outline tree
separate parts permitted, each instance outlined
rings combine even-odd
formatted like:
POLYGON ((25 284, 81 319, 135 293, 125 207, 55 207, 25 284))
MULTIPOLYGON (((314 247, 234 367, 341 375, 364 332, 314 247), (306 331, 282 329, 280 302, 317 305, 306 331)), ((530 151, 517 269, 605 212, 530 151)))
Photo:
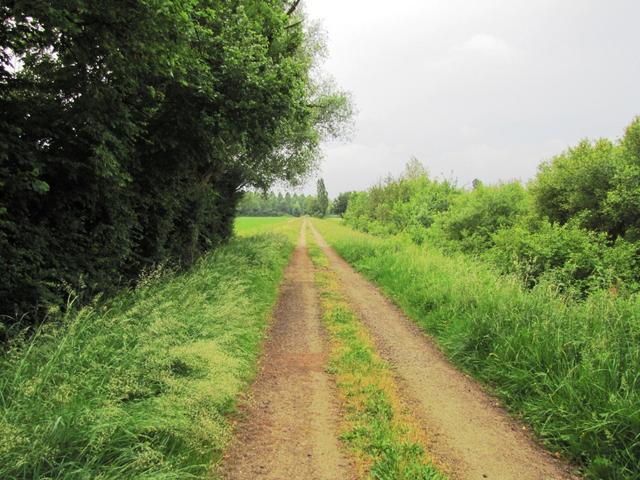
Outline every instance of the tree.
POLYGON ((406 163, 403 178, 410 180, 414 180, 419 178, 428 176, 428 172, 422 163, 413 155, 410 160, 406 163))
POLYGON ((531 187, 537 211, 552 221, 562 224, 572 221, 583 228, 608 233, 611 242, 620 235, 631 241, 640 240, 640 175, 640 118, 636 118, 628 127, 622 140, 616 143, 603 139, 594 142, 584 141, 540 166, 539 171, 531 187))
POLYGON ((341 192, 338 196, 334 201, 332 205, 332 213, 338 215, 343 216, 347 209, 350 196, 354 192, 341 192))
POLYGON ((618 149, 608 140, 603 139, 593 143, 585 140, 540 166, 536 177, 530 188, 539 214, 563 225, 571 219, 575 219, 582 227, 593 230, 608 231, 612 229, 609 216, 604 212, 604 205, 621 161, 618 149))
POLYGON ((622 164, 614 176, 612 189, 608 192, 605 207, 606 214, 610 216, 614 223, 614 231, 622 235, 628 240, 634 242, 640 241, 640 117, 636 117, 626 130, 620 146, 622 158, 622 164))
POLYGON ((41 318, 50 306, 62 303, 69 287, 78 292, 84 287, 88 296, 115 288, 135 277, 142 268, 166 261, 188 266, 204 251, 221 243, 231 234, 236 205, 245 186, 266 190, 277 181, 298 183, 315 168, 321 139, 337 134, 350 112, 349 98, 316 76, 322 38, 305 26, 304 16, 287 1, 248 0, 243 2, 175 1, 134 2, 115 0, 102 9, 87 0, 68 2, 25 1, 2 3, 3 28, 0 43, 0 220, 0 314, 17 317, 30 312, 33 319, 41 318))
POLYGON ((288 215, 299 216, 304 213, 302 206, 305 202, 307 197, 303 195, 292 195, 288 192, 284 195, 278 193, 277 195, 272 192, 263 192, 247 191, 242 193, 242 198, 238 204, 237 209, 237 214, 241 216, 279 216, 288 215))
POLYGON ((329 200, 328 193, 325 186, 324 181, 321 177, 317 182, 317 216, 322 217, 326 215, 328 208, 329 204, 329 200))

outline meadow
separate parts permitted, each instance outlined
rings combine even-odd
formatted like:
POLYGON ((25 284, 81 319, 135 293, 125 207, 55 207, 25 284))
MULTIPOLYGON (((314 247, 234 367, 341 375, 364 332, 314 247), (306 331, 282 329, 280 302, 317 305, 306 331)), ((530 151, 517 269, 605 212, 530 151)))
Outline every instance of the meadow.
POLYGON ((360 272, 379 286, 411 318, 429 335, 434 337, 440 347, 455 364, 480 380, 505 403, 511 412, 533 427, 535 433, 549 449, 582 466, 588 478, 627 479, 638 478, 640 472, 640 297, 633 295, 619 297, 606 290, 596 292, 584 300, 562 295, 553 284, 541 282, 532 288, 526 288, 518 277, 502 275, 493 265, 460 253, 443 253, 433 246, 417 245, 401 235, 382 238, 353 230, 337 222, 313 219, 314 224, 331 246, 360 272))
POLYGON ((250 236, 259 233, 279 231, 285 231, 290 234, 293 230, 289 228, 294 223, 299 226, 301 224, 293 217, 281 217, 237 217, 234 223, 234 233, 238 236, 250 236))
POLYGON ((240 219, 236 226, 240 236, 198 260, 189 270, 180 273, 157 270, 142 275, 135 288, 125 289, 109 300, 98 299, 83 308, 70 308, 65 315, 40 327, 34 335, 14 337, 0 358, 0 478, 73 478, 110 479, 133 478, 177 479, 206 477, 218 460, 231 434, 228 416, 235 411, 236 400, 254 376, 261 343, 283 273, 299 231, 299 223, 277 220, 258 222, 240 219), (279 233, 258 233, 267 228, 279 233))

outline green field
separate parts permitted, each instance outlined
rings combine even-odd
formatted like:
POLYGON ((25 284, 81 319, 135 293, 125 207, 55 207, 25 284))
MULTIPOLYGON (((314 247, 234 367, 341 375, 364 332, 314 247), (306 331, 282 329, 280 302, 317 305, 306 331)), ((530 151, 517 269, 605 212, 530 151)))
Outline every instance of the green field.
POLYGON ((257 233, 277 230, 281 229, 284 225, 295 223, 299 226, 299 219, 292 217, 239 217, 235 219, 234 227, 234 231, 237 235, 244 236, 249 236, 257 233))
POLYGON ((236 398, 253 377, 259 348, 283 273, 299 230, 298 222, 242 219, 243 231, 277 225, 280 233, 238 238, 204 257, 185 273, 148 272, 135 288, 124 291, 109 301, 97 301, 79 311, 73 309, 59 322, 49 322, 30 339, 14 339, 0 360, 0 478, 75 478, 108 479, 141 478, 165 479, 204 478, 220 456, 231 432, 226 416, 234 411, 236 398))
POLYGON ((512 411, 534 427, 536 433, 552 451, 559 451, 586 468, 587 475, 594 478, 638 478, 640 470, 640 301, 639 296, 613 297, 606 290, 581 302, 561 297, 555 289, 543 285, 527 291, 517 279, 499 275, 490 266, 463 255, 445 255, 432 248, 420 247, 408 241, 393 237, 384 239, 358 232, 332 221, 313 219, 314 223, 327 241, 354 267, 377 284, 426 332, 435 337, 443 350, 455 363, 479 379, 499 396, 512 411))

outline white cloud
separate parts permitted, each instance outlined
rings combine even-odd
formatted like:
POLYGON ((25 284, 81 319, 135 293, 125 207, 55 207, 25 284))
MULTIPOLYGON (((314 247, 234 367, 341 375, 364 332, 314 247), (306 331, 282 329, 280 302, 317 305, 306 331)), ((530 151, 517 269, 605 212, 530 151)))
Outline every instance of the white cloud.
POLYGON ((475 54, 479 54, 492 57, 506 57, 510 56, 514 53, 515 49, 502 39, 489 34, 482 33, 480 34, 475 34, 463 43, 453 48, 454 51, 475 54))

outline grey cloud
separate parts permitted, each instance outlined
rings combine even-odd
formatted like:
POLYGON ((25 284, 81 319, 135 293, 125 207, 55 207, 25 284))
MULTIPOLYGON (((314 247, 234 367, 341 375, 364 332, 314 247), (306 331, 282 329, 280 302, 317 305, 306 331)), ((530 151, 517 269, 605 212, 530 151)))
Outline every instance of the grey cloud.
MULTIPOLYGON (((388 173, 399 174, 412 154, 418 157, 433 174, 457 178, 462 185, 477 177, 488 182, 514 178, 527 179, 534 175, 538 163, 584 138, 617 137, 634 116, 640 113, 640 56, 637 52, 640 36, 637 21, 640 16, 640 3, 635 0, 540 0, 533 2, 526 0, 399 0, 395 2, 372 0, 306 0, 306 10, 310 18, 321 20, 327 33, 329 55, 324 67, 342 87, 352 92, 359 112, 356 122, 356 133, 351 144, 327 144, 321 173, 331 194, 369 186, 388 173)), ((313 181, 304 190, 314 191, 313 181)))

